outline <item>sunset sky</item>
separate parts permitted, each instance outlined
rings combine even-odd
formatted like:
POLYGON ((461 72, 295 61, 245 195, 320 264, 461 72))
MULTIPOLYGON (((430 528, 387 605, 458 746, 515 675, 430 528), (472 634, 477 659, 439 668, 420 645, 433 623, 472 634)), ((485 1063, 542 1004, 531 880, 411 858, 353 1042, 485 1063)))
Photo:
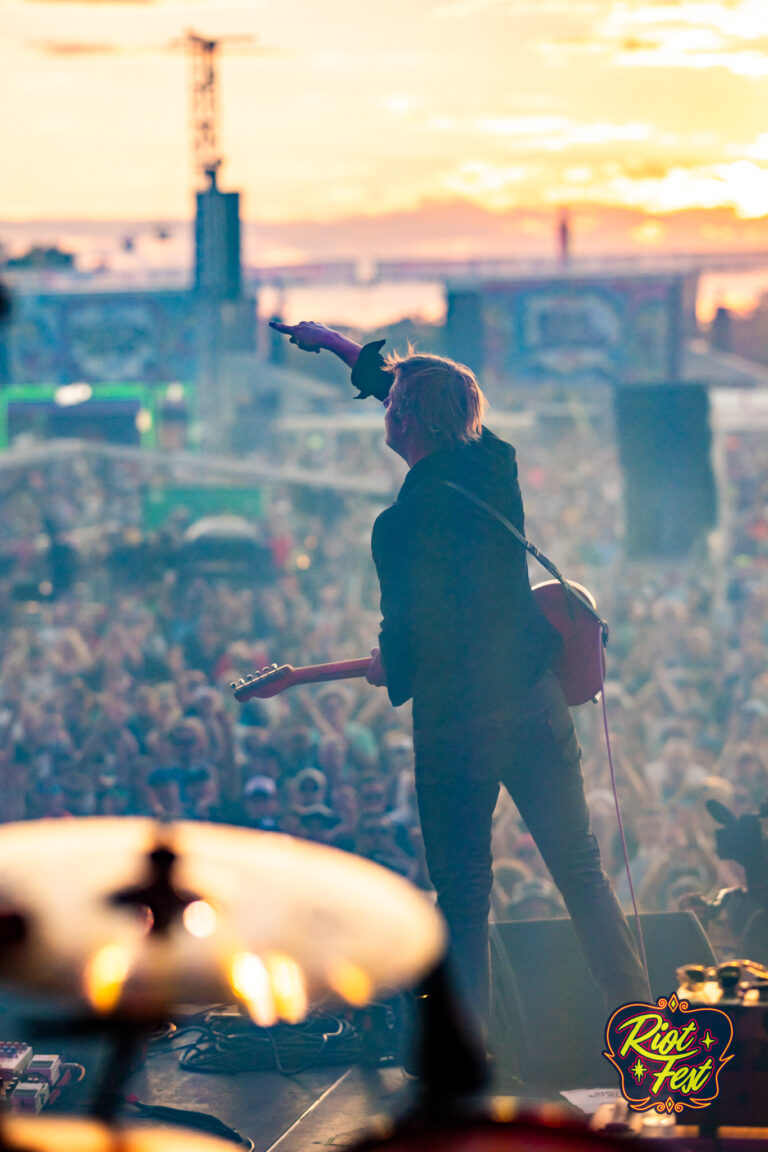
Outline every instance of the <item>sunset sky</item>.
POLYGON ((211 37, 251 33, 255 41, 226 45, 220 55, 222 185, 243 191, 245 216, 271 224, 413 210, 423 203, 466 201, 494 210, 563 204, 624 206, 648 212, 647 241, 654 242, 655 215, 691 208, 731 209, 741 219, 768 215, 768 3, 764 0, 407 0, 143 0, 0 0, 0 107, 5 130, 0 219, 182 219, 190 216, 192 180, 187 59, 169 44, 191 28, 211 37))

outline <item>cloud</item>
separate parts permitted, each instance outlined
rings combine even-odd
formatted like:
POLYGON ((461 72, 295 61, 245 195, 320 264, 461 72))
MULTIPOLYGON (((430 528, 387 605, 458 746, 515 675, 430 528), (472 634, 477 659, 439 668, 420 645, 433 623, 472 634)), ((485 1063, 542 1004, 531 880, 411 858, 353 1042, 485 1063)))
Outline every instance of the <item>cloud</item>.
POLYGON ((468 161, 461 164, 453 171, 446 174, 441 181, 442 189, 451 195, 460 197, 481 205, 485 208, 504 210, 515 204, 519 198, 519 187, 530 180, 532 169, 526 165, 499 165, 478 161, 468 161))
POLYGON ((696 29, 710 29, 737 40, 748 41, 764 35, 768 32, 768 14, 762 0, 665 0, 655 3, 646 1, 639 3, 613 3, 606 22, 617 27, 644 27, 685 26, 696 29))
MULTIPOLYGON (((76 57, 114 55, 153 55, 185 50, 185 42, 180 39, 152 44, 130 43, 113 43, 93 41, 41 40, 27 40, 27 47, 46 56, 59 57, 76 57)), ((228 56, 236 55, 260 56, 281 56, 286 54, 281 48, 256 43, 248 44, 225 45, 228 56)), ((134 0, 116 0, 120 3, 134 2, 134 0)), ((53 3, 57 0, 42 0, 42 2, 53 3)), ((101 2, 101 0, 85 0, 85 2, 101 2)), ((146 0, 136 0, 136 2, 146 2, 146 0)))
POLYGON ((588 33, 540 42, 539 49, 556 62, 573 55, 600 55, 618 67, 704 70, 720 67, 736 75, 757 77, 768 75, 768 7, 760 0, 670 0, 658 2, 612 2, 588 33))
POLYGON ((736 155, 742 158, 751 159, 757 161, 768 161, 768 134, 762 134, 747 147, 733 147, 728 150, 732 155, 736 155))
POLYGON ((658 50, 662 46, 661 41, 635 36, 628 36, 620 43, 621 50, 628 53, 635 52, 645 52, 658 50))
POLYGON ((604 121, 574 121, 559 115, 534 115, 518 116, 490 115, 473 118, 438 116, 431 115, 422 119, 419 126, 423 131, 443 135, 461 136, 473 139, 484 138, 498 139, 507 149, 520 152, 557 152, 576 147, 597 147, 623 142, 636 143, 654 140, 658 143, 669 143, 662 139, 650 123, 635 121, 616 123, 604 121))
POLYGON ((623 170, 583 190, 579 198, 606 205, 615 204, 654 213, 668 214, 696 208, 710 210, 730 208, 739 219, 764 218, 768 201, 768 168, 747 160, 739 160, 729 163, 684 166, 672 165, 663 173, 646 176, 623 170))
POLYGON ((654 133, 652 125, 641 122, 612 123, 608 122, 573 122, 563 117, 524 117, 512 118, 503 117, 479 120, 476 129, 483 134, 500 136, 506 139, 525 138, 529 141, 525 146, 530 148, 530 141, 535 141, 534 146, 546 151, 559 151, 576 146, 596 146, 621 142, 637 142, 649 140, 654 133))
POLYGON ((54 5, 59 4, 63 5, 66 4, 71 6, 73 4, 94 6, 99 5, 107 6, 108 5, 120 4, 125 6, 132 5, 137 5, 146 6, 158 3, 158 0, 24 0, 25 3, 44 3, 54 5))
MULTIPOLYGON (((590 163, 553 164, 552 160, 541 157, 531 164, 476 159, 464 162, 443 175, 441 186, 445 194, 461 197, 486 209, 507 211, 531 203, 554 206, 565 204, 624 208, 651 214, 667 215, 694 209, 710 211, 729 210, 737 218, 746 220, 765 217, 768 200, 768 164, 745 158, 724 161, 696 159, 662 162, 657 159, 637 157, 622 159, 612 157, 590 163)), ((768 135, 754 146, 768 148, 768 135)), ((643 239, 648 243, 654 239, 649 232, 643 239)))
POLYGON ((29 41, 27 46, 45 55, 61 57, 78 56, 90 56, 113 54, 121 51, 118 45, 105 43, 49 40, 50 41, 29 41))
MULTIPOLYGON (((760 77, 768 75, 768 55, 756 52, 727 52, 684 54, 660 51, 631 61, 631 65, 658 68, 685 68, 698 70, 721 68, 735 75, 747 77, 760 77)), ((618 56, 615 63, 621 67, 630 64, 623 56, 618 56)))
POLYGON ((390 92, 381 97, 379 101, 379 106, 384 113, 396 120, 406 120, 412 118, 418 107, 419 102, 412 94, 405 92, 390 92))
POLYGON ((594 15, 604 8, 606 0, 444 0, 433 8, 432 15, 439 19, 459 19, 469 16, 475 16, 485 11, 494 10, 502 10, 513 15, 566 15, 570 17, 581 15, 594 15))
POLYGON ((567 127, 568 121, 565 117, 557 116, 497 116, 481 118, 474 123, 473 128, 480 133, 494 136, 511 137, 531 137, 542 138, 553 133, 560 133, 567 127))

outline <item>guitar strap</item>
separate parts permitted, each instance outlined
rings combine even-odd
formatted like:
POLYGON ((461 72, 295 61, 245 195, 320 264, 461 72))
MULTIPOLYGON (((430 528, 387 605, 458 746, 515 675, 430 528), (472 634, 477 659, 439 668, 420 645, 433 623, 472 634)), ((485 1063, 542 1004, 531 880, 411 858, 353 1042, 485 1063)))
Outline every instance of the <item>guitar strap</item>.
POLYGON ((569 597, 575 597, 588 612, 600 625, 604 646, 608 640, 608 624, 593 607, 563 576, 552 561, 545 555, 514 526, 511 521, 490 504, 456 482, 446 480, 441 482, 446 486, 458 491, 502 524, 545 569, 561 583, 566 594, 566 602, 569 603, 569 597))

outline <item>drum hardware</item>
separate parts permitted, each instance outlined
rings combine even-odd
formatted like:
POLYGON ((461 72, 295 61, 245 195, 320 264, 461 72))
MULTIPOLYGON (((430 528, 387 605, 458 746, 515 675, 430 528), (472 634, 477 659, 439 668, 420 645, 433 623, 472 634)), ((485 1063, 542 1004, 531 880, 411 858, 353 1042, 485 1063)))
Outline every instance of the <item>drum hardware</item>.
POLYGON ((441 962, 445 931, 432 903, 398 876, 345 853, 270 833, 192 823, 167 826, 136 818, 87 818, 73 821, 46 821, 0 827, 0 874, 7 897, 7 935, 0 929, 0 977, 17 987, 61 995, 74 1006, 72 1018, 46 1025, 51 1031, 74 1027, 79 1034, 106 1033, 112 1046, 88 1120, 66 1121, 46 1117, 8 1117, 0 1127, 0 1152, 199 1152, 233 1146, 197 1133, 117 1126, 125 1085, 151 1028, 178 1003, 233 1002, 256 1023, 299 1020, 314 1006, 330 1001, 359 1007, 376 997, 386 999, 422 980, 412 1005, 423 1019, 413 1062, 420 1086, 418 1105, 392 1134, 386 1149, 500 1149, 509 1147, 510 1125, 520 1149, 529 1138, 540 1145, 542 1124, 551 1148, 592 1148, 595 1140, 583 1127, 559 1129, 564 1120, 546 1108, 526 1114, 519 1101, 472 1102, 485 1087, 487 1074, 482 1045, 457 1009, 441 962))
POLYGON ((200 896, 190 892, 180 892, 174 887, 172 875, 177 858, 176 853, 167 845, 159 844, 146 855, 147 873, 145 882, 116 891, 108 896, 108 901, 115 907, 133 908, 141 914, 149 916, 149 934, 165 936, 174 924, 183 919, 184 913, 189 906, 201 900, 200 896))
POLYGON ((163 825, 141 817, 90 817, 69 821, 47 820, 0 827, 0 875, 6 898, 8 939, 0 938, 0 980, 31 990, 66 998, 79 1011, 156 1021, 175 1003, 241 1003, 256 1023, 267 1027, 279 1019, 294 1023, 327 999, 358 1007, 412 985, 433 966, 445 946, 442 920, 429 898, 394 873, 348 853, 276 833, 191 822, 163 825))
POLYGON ((711 1005, 728 1015, 733 1029, 733 1038, 730 1050, 734 1056, 723 1069, 719 1079, 720 1089, 712 1104, 701 1110, 688 1109, 682 1115, 683 1122, 698 1127, 702 1133, 709 1134, 722 1127, 759 1127, 768 1125, 768 1099, 764 1091, 765 1077, 768 1065, 768 967, 749 959, 733 959, 714 966, 687 965, 678 969, 678 999, 688 1001, 692 1006, 711 1005))
POLYGON ((710 1004, 725 1007, 729 1004, 755 1004, 768 1002, 768 968, 758 962, 747 959, 733 959, 714 966, 686 965, 677 969, 678 999, 684 999, 693 1004, 710 1004))
MULTIPOLYGON (((296 1024, 315 1007, 329 1002, 360 1008, 374 999, 386 1000, 430 971, 444 950, 443 922, 430 900, 398 875, 349 854, 282 835, 201 823, 158 824, 149 819, 92 817, 69 821, 46 820, 0 827, 0 980, 25 990, 65 999, 73 1011, 56 1020, 38 1021, 32 1030, 42 1034, 106 1035, 109 1054, 91 1105, 93 1120, 73 1122, 26 1117, 33 1128, 3 1122, 0 1126, 0 1151, 47 1152, 48 1147, 74 1152, 151 1152, 179 1147, 164 1130, 160 1145, 150 1130, 116 1127, 127 1081, 141 1062, 149 1032, 170 1015, 175 1004, 239 1003, 241 1013, 265 1028, 279 1021, 296 1024)), ((220 1142, 183 1133, 185 1152, 221 1147, 220 1142)), ((30 1093, 45 1094, 45 1087, 32 1087, 30 1093)))

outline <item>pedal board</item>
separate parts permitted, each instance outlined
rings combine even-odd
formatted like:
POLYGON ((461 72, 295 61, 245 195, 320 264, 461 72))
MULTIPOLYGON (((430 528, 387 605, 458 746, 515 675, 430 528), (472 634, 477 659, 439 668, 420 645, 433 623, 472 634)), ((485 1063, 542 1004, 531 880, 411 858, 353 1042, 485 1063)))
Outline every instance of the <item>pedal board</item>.
POLYGON ((5 1099, 11 1111, 23 1114, 37 1114, 47 1105, 56 1086, 62 1084, 65 1066, 59 1054, 35 1054, 31 1046, 23 1041, 0 1041, 0 1096, 5 1099))

